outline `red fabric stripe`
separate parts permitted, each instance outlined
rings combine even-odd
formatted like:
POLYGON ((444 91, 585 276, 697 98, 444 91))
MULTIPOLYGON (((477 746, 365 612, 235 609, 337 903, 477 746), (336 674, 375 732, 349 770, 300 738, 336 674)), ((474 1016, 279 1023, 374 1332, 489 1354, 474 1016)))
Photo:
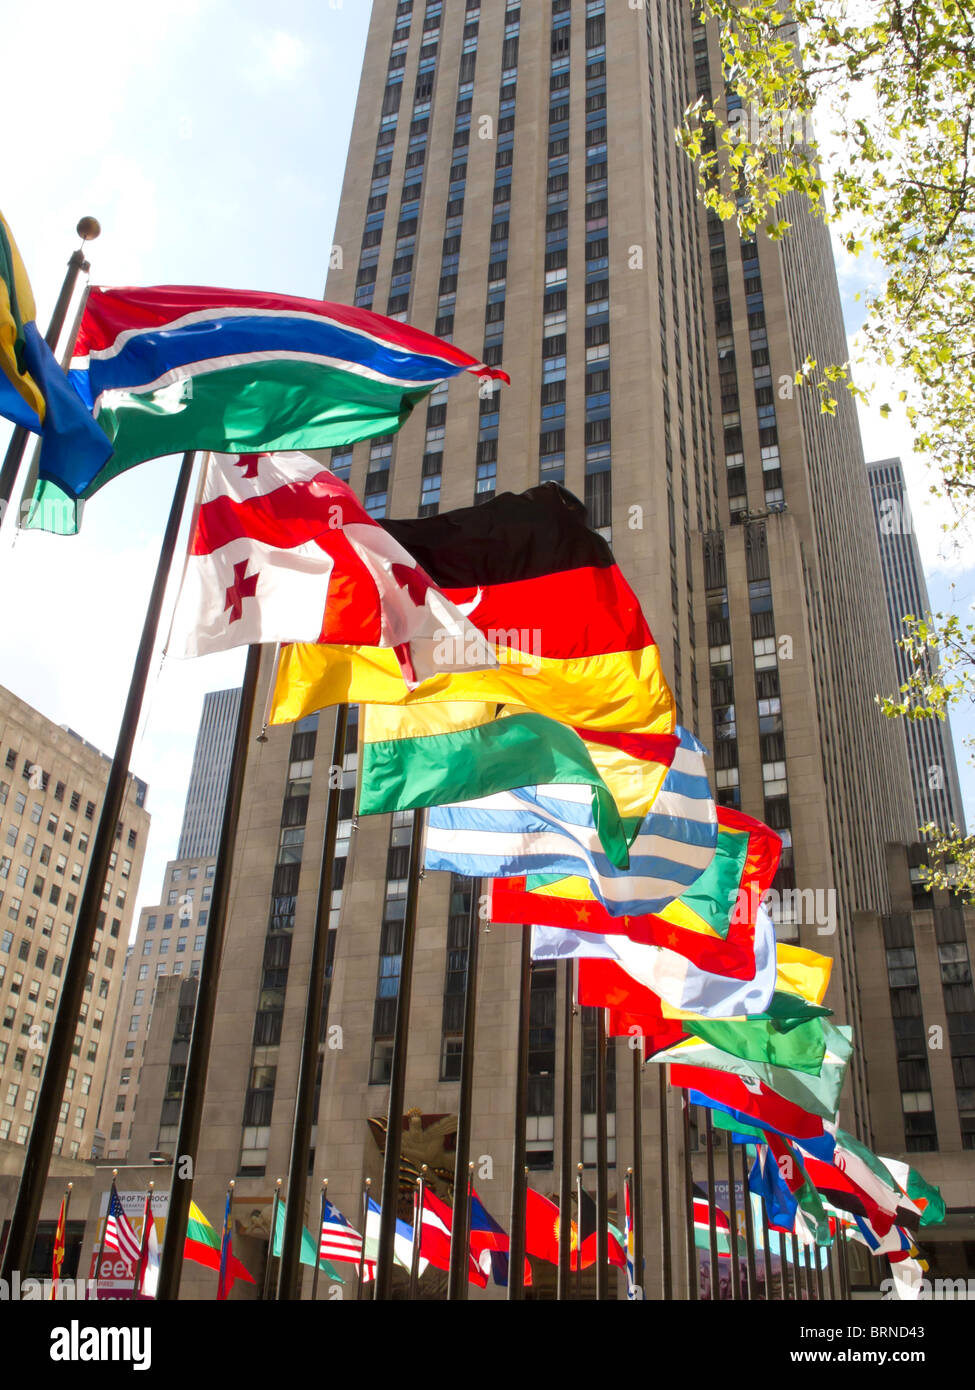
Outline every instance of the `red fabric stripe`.
POLYGON ((576 727, 575 731, 586 741, 597 744, 618 749, 636 759, 654 762, 670 768, 676 751, 680 744, 680 738, 675 735, 644 735, 598 730, 576 727))
POLYGON ((90 291, 75 351, 76 357, 111 346, 121 332, 158 327, 191 313, 224 308, 243 308, 312 314, 370 334, 408 352, 438 357, 465 370, 480 368, 476 373, 509 382, 509 377, 499 369, 488 368, 452 344, 405 323, 347 305, 263 292, 208 287, 163 285, 147 287, 95 287, 90 291))
POLYGON ((203 504, 199 510, 190 548, 191 555, 206 555, 237 539, 250 538, 262 543, 282 548, 292 548, 341 529, 348 524, 376 525, 355 498, 343 495, 336 488, 334 476, 324 469, 317 477, 277 487, 267 493, 241 500, 223 494, 203 504))
POLYGON ((539 656, 563 658, 620 651, 637 651, 655 645, 650 628, 617 566, 602 567, 590 566, 475 588, 444 587, 444 591, 455 604, 471 603, 480 592, 480 599, 469 618, 481 631, 491 628, 501 631, 515 629, 519 635, 527 628, 530 642, 534 635, 536 644, 527 648, 539 656))
POLYGON ((670 1082, 672 1086, 693 1089, 730 1108, 752 1117, 787 1134, 802 1138, 820 1137, 823 1133, 823 1121, 757 1082, 757 1090, 752 1090, 735 1074, 707 1068, 670 1063, 670 1082))

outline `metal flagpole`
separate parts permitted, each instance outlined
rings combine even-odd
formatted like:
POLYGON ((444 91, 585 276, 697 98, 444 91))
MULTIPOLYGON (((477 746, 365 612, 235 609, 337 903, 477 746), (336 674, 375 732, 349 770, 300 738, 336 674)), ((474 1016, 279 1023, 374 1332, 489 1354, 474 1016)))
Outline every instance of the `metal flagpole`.
POLYGON ((574 964, 572 958, 565 958, 563 974, 563 1025, 561 1119, 559 1217, 559 1259, 557 1285, 557 1299, 564 1300, 571 1298, 572 1230, 572 1177, 570 1165, 573 1125, 573 1056, 574 1030, 573 1026, 574 964))
POLYGON ((374 1298, 384 1300, 391 1296, 394 1261, 394 1246, 399 1188, 402 1131, 417 911, 425 819, 424 810, 414 810, 413 817, 399 987, 395 1022, 382 1185, 382 1195, 375 1289, 374 1298))
POLYGON ((839 1226, 840 1263, 841 1277, 843 1289, 842 1297, 847 1301, 852 1301, 852 1284, 849 1260, 849 1250, 843 1228, 839 1226))
POLYGON ((715 1168, 714 1163, 714 1132, 711 1108, 705 1106, 706 1159, 707 1165, 709 1253, 711 1278, 711 1300, 720 1300, 719 1258, 718 1253, 716 1210, 715 1168))
POLYGON ((609 1295, 608 1234, 608 1181, 607 1040, 605 1010, 599 1007, 596 1014, 596 1217, 597 1224, 596 1239, 597 1264, 596 1269, 596 1300, 607 1300, 609 1295))
MULTIPOLYGON (((278 1299, 288 1301, 299 1300, 302 1276, 300 1258, 311 1135, 313 1124, 322 1027, 322 1007, 330 922, 335 851, 341 792, 340 779, 330 775, 313 941, 306 997, 304 1028, 299 1063, 288 1184, 288 1202, 285 1218, 278 1282, 278 1299)), ((331 768, 342 769, 344 761, 348 706, 340 703, 335 712, 331 768)))
POLYGON ((779 1235, 780 1256, 782 1287, 782 1301, 796 1301, 797 1293, 790 1282, 792 1278, 789 1269, 788 1236, 783 1231, 779 1235))
POLYGON ((183 457, 165 531, 98 824, 90 852, 88 869, 74 932, 63 974, 63 981, 17 1195, 12 1212, 1 1273, 9 1283, 14 1270, 28 1270, 60 1112, 92 950, 102 908, 102 897, 116 834, 123 810, 133 746, 151 663, 164 596, 196 455, 188 451, 183 457))
POLYGON ((177 1299, 183 1260, 184 1239, 192 1193, 194 1168, 197 1160, 208 1067, 216 1007, 220 967, 226 929, 236 837, 249 740, 259 676, 261 647, 253 644, 248 649, 223 812, 212 898, 199 980, 197 998, 189 1050, 164 1241, 161 1254, 157 1302, 177 1299))
MULTIPOLYGON (((91 269, 80 247, 72 253, 67 264, 67 269, 44 340, 52 352, 56 350, 79 274, 87 272, 91 269)), ((31 432, 18 424, 13 431, 0 470, 0 527, 3 523, 31 432)), ((76 230, 84 243, 94 239, 100 234, 100 225, 94 217, 84 217, 78 222, 76 230)))
POLYGON ((462 1053, 457 1119, 456 1151, 447 1297, 451 1300, 466 1300, 469 1283, 469 1205, 467 1185, 472 1119, 472 1099, 475 1047, 481 880, 476 878, 470 882, 471 899, 469 917, 462 1053))
POLYGON ((636 1038, 637 1045, 633 1050, 633 1172, 631 1187, 631 1227, 633 1235, 633 1250, 634 1280, 641 1290, 641 1297, 645 1296, 643 1221, 643 1202, 644 1198, 643 1173, 643 1043, 641 1038, 636 1038))
POLYGON ((696 1301, 700 1298, 699 1287, 699 1272, 694 1227, 694 1195, 692 1165, 690 1146, 690 1101, 686 1088, 681 1088, 684 1165, 685 1210, 685 1229, 687 1253, 687 1289, 689 1301, 696 1301))
POLYGON ((799 1246, 797 1236, 794 1229, 791 1235, 792 1259, 792 1280, 794 1300, 798 1302, 802 1300, 802 1292, 800 1279, 799 1246))
POLYGON ((756 1301, 758 1294, 754 1224, 748 1186, 748 1160, 745 1145, 740 1145, 740 1164, 742 1176, 745 1235, 747 1267, 747 1284, 749 1300, 756 1301))
POLYGON ((762 1218, 762 1228, 763 1250, 766 1269, 766 1295, 767 1301, 773 1301, 775 1297, 773 1276, 774 1272, 768 1218, 764 1199, 760 1199, 760 1206, 762 1218))
POLYGON ((409 1286, 409 1301, 415 1301, 417 1296, 424 1204, 425 1177, 428 1165, 424 1164, 416 1183, 414 1198, 413 1238, 411 1253, 411 1262, 409 1286))
POLYGON ((819 1301, 825 1301, 824 1279, 820 1252, 822 1247, 817 1244, 813 1247, 815 1254, 815 1268, 817 1295, 819 1301))
POLYGON ((730 1130, 727 1134, 727 1161, 729 1196, 729 1222, 730 1230, 729 1237, 731 1253, 731 1278, 730 1283, 732 1300, 737 1301, 742 1299, 739 1262, 734 1163, 734 1146, 730 1130))
POLYGON ((806 1287, 808 1301, 812 1302, 815 1296, 813 1282, 812 1259, 812 1246, 808 1246, 804 1244, 802 1250, 802 1257, 804 1269, 804 1276, 806 1287))
POLYGON ((527 1179, 525 1166, 528 1057, 530 1021, 531 947, 531 927, 523 924, 522 929, 519 987, 519 1010, 517 1040, 514 1133, 508 1285, 508 1301, 521 1301, 524 1297, 524 1267, 526 1236, 525 1230, 527 1179))
POLYGON ((321 1259, 321 1249, 323 1229, 325 1222, 328 1178, 322 1179, 320 1205, 320 1216, 316 1249, 316 1257, 314 1269, 311 1297, 313 1302, 317 1300, 321 1259))
POLYGON ((280 1200, 280 1193, 283 1179, 276 1179, 272 1208, 267 1257, 262 1290, 262 1301, 270 1300, 273 1285, 272 1272, 274 1256, 273 1252, 275 1239, 277 1217, 280 1200))
POLYGON ((362 1301, 363 1278, 366 1249, 366 1236, 368 1224, 369 1206, 369 1191, 371 1184, 371 1179, 365 1178, 362 1203, 362 1244, 358 1268, 356 1301, 362 1301))
POLYGON ((659 1064, 659 1080, 660 1179, 661 1201, 661 1253, 662 1295, 664 1300, 673 1300, 673 1275, 671 1221, 671 1191, 670 1172, 667 1064, 659 1064))

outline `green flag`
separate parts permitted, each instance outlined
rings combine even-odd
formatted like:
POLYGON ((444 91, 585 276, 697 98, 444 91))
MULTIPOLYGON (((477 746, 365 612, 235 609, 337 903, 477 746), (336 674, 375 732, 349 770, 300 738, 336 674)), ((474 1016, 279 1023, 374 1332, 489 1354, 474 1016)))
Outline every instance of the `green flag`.
POLYGON ((731 1021, 696 1019, 684 1021, 683 1026, 686 1032, 738 1058, 791 1069, 820 1076, 826 1049, 823 1027, 818 1017, 789 1028, 784 1028, 775 1020, 750 1019, 741 1021, 731 1021))
MULTIPOLYGON (((316 1260, 316 1252, 315 1241, 306 1228, 302 1228, 300 1257, 300 1263, 314 1268, 316 1260)), ((280 1257, 283 1245, 283 1237, 285 1222, 285 1201, 279 1200, 272 1253, 275 1258, 280 1257)), ((330 1261, 322 1259, 319 1267, 332 1281, 340 1283, 345 1282, 330 1261)))

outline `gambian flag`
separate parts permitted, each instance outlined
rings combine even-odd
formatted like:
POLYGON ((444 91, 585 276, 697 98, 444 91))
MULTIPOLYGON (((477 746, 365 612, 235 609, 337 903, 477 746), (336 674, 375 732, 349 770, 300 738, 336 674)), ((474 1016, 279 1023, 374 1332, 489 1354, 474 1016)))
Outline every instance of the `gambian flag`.
MULTIPOLYGON (((198 1206, 191 1200, 184 1249, 184 1258, 200 1264, 219 1272, 221 1263, 221 1240, 198 1206)), ((227 1263, 226 1278, 226 1289, 228 1293, 237 1278, 253 1284, 255 1279, 237 1257, 230 1253, 227 1263)))
POLYGON ((571 877, 556 879, 548 877, 497 879, 491 884, 491 915, 494 922, 538 924, 586 933, 626 935, 631 940, 677 953, 703 971, 749 981, 755 977, 755 925, 758 907, 770 887, 779 861, 781 839, 763 823, 725 807, 717 807, 717 842, 712 860, 692 885, 654 914, 613 916, 595 898, 587 880, 571 877))
MULTIPOLYGON (((392 653, 380 648, 298 644, 281 651, 270 722, 288 723, 329 705, 345 702, 390 705, 467 701, 527 707, 578 730, 623 815, 645 815, 657 794, 676 745, 674 703, 661 668, 659 652, 637 600, 619 570, 605 541, 589 529, 584 505, 559 485, 546 483, 518 495, 505 492, 486 504, 413 521, 386 521, 384 526, 498 652, 498 668, 438 675, 410 693, 392 653), (634 762, 646 765, 634 776, 634 762)), ((456 643, 445 640, 442 660, 457 665, 456 643)))
POLYGON ((111 443, 114 453, 100 468, 84 454, 62 456, 42 447, 31 525, 70 532, 77 530, 77 504, 123 471, 145 460, 194 449, 231 453, 334 447, 398 431, 413 409, 436 385, 463 372, 508 381, 507 375, 480 362, 449 343, 402 323, 350 306, 261 292, 180 286, 90 290, 68 377, 111 443))

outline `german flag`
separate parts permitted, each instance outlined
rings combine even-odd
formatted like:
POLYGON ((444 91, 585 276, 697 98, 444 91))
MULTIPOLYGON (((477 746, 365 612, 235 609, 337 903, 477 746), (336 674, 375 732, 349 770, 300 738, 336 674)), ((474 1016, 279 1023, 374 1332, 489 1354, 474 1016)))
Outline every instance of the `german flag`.
POLYGON ((393 651, 375 646, 292 644, 281 652, 270 722, 286 724, 333 703, 420 705, 433 702, 491 702, 528 708, 575 729, 584 739, 599 772, 613 788, 622 814, 642 814, 649 807, 667 768, 661 753, 661 735, 672 756, 676 711, 650 628, 607 543, 588 527, 584 505, 562 487, 548 482, 521 494, 504 493, 486 504, 416 520, 385 521, 384 525, 451 601, 460 606, 497 656, 497 666, 477 670, 479 653, 459 653, 445 637, 444 664, 463 667, 428 679, 409 691, 393 651))
POLYGON ((534 886, 531 878, 494 879, 491 886, 492 921, 526 923, 604 934, 624 935, 643 944, 663 947, 684 956, 702 970, 747 981, 755 974, 755 920, 758 907, 770 887, 779 862, 781 838, 762 823, 730 808, 718 807, 718 842, 712 862, 688 890, 657 914, 612 917, 594 897, 586 879, 567 878, 534 886))

